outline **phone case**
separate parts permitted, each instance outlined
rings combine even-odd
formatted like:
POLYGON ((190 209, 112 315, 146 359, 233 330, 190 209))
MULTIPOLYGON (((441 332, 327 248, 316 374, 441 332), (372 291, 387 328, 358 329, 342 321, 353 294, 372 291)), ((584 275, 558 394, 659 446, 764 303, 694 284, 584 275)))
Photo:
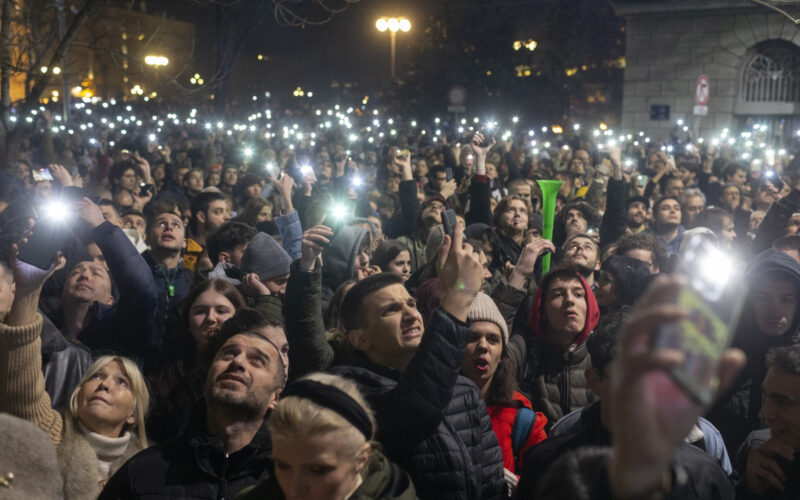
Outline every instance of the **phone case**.
POLYGON ((70 231, 69 227, 62 221, 56 221, 44 219, 40 219, 34 227, 32 235, 28 238, 28 242, 21 250, 18 259, 42 269, 48 269, 52 266, 53 257, 62 247, 70 231))

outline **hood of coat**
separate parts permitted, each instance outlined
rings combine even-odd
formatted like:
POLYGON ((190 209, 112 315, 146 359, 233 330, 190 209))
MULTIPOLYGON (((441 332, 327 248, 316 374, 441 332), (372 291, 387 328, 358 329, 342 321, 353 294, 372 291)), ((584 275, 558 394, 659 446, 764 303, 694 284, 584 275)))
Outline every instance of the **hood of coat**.
POLYGON ((322 258, 323 262, 322 274, 323 284, 332 290, 336 290, 340 284, 352 278, 354 272, 357 255, 362 243, 368 232, 367 230, 356 226, 343 226, 336 233, 329 246, 323 250, 322 258))
MULTIPOLYGON (((583 344, 589 335, 594 329, 600 318, 600 310, 594 295, 589 285, 579 274, 574 275, 580 282, 584 290, 587 307, 585 324, 582 330, 575 339, 574 344, 579 346, 583 344)), ((546 320, 544 312, 544 290, 541 286, 537 291, 530 311, 528 325, 531 331, 538 337, 547 343, 553 345, 546 332, 546 320)))

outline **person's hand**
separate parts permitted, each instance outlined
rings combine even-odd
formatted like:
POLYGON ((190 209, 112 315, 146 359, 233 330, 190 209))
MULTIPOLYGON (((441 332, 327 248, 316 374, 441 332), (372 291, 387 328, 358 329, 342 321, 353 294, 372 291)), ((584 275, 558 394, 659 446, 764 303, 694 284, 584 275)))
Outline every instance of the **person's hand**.
POLYGON ((447 199, 454 195, 458 186, 455 179, 450 179, 452 180, 445 181, 442 185, 440 192, 441 196, 447 199))
POLYGON ((763 495, 772 487, 780 491, 785 491, 786 475, 774 457, 782 457, 789 461, 794 460, 794 451, 793 447, 775 438, 771 438, 758 448, 751 449, 748 453, 745 476, 747 488, 756 495, 763 495))
POLYGON ((356 281, 359 281, 375 274, 378 274, 382 272, 380 268, 376 264, 367 268, 361 268, 357 269, 356 277, 356 281))
POLYGON ((284 172, 281 175, 279 179, 270 178, 270 181, 274 187, 284 199, 291 198, 291 191, 294 184, 294 179, 289 175, 284 172))
POLYGON ((15 288, 15 296, 20 297, 32 293, 38 293, 38 289, 42 287, 49 277, 66 265, 66 259, 60 251, 54 255, 51 266, 47 269, 41 269, 18 258, 20 249, 27 243, 27 239, 23 239, 22 241, 11 246, 11 259, 15 288))
POLYGON ((97 227, 105 221, 104 217, 98 206, 89 199, 84 197, 76 203, 78 216, 86 222, 93 228, 97 227))
POLYGON ((483 158, 485 159, 488 153, 496 143, 495 137, 492 137, 492 141, 489 145, 485 146, 480 146, 484 143, 485 138, 484 134, 480 132, 476 132, 472 139, 470 143, 472 150, 477 158, 483 158))
POLYGON ((393 161, 393 166, 402 172, 402 176, 403 180, 413 180, 413 172, 411 166, 411 156, 412 155, 408 154, 403 157, 394 156, 393 161))
POLYGON ((324 247, 330 243, 334 236, 333 232, 329 227, 322 225, 317 225, 305 231, 303 234, 301 246, 301 257, 299 262, 299 266, 302 271, 310 272, 313 269, 318 257, 322 254, 324 247))
POLYGON ((49 164, 48 167, 56 183, 63 187, 68 187, 73 185, 72 177, 67 169, 61 165, 57 164, 49 164))
POLYGON ((48 130, 51 128, 53 121, 54 118, 51 112, 47 109, 44 109, 41 114, 45 121, 47 126, 48 130))
POLYGON ((171 161, 171 150, 168 145, 164 145, 159 151, 159 152, 164 159, 165 162, 170 163, 171 161))
POLYGON ((270 290, 261 281, 256 273, 250 273, 244 275, 242 279, 242 291, 244 295, 255 297, 267 295, 271 295, 270 290))
POLYGON ((522 251, 514 270, 523 274, 523 276, 528 277, 532 275, 534 270, 535 264, 538 259, 548 251, 554 254, 556 250, 553 242, 540 237, 533 239, 530 243, 526 244, 522 251))
POLYGON ((134 190, 131 194, 133 199, 133 203, 132 208, 142 213, 145 205, 153 198, 153 194, 150 190, 146 191, 144 196, 141 196, 139 190, 134 189, 134 190))
POLYGON ((139 155, 138 151, 134 151, 133 158, 137 163, 141 169, 142 173, 143 181, 148 184, 152 184, 153 182, 151 174, 151 168, 149 162, 143 158, 139 155))
POLYGON ((513 139, 509 139, 503 142, 503 148, 505 153, 510 153, 512 149, 513 143, 513 139))
POLYGON ((479 261, 478 253, 469 245, 464 245, 464 224, 459 221, 453 236, 445 235, 436 263, 437 274, 444 293, 441 303, 443 309, 462 321, 466 321, 470 305, 483 283, 483 268, 479 261))
POLYGON ((307 173, 303 173, 302 176, 303 177, 302 182, 303 191, 305 196, 311 196, 313 191, 313 186, 318 181, 312 168, 307 173))
MULTIPOLYGON (((671 379, 668 371, 682 363, 685 357, 681 351, 673 349, 650 349, 650 337, 662 324, 675 322, 688 316, 686 309, 674 303, 681 289, 681 281, 672 277, 661 277, 652 284, 631 313, 620 335, 617 351, 617 358, 611 377, 611 396, 609 400, 611 415, 611 431, 614 451, 610 469, 611 484, 616 496, 623 498, 634 498, 658 489, 668 471, 675 452, 704 409, 671 379)), ((719 367, 720 383, 717 394, 724 391, 745 363, 744 353, 736 349, 729 349, 723 353, 719 367)))

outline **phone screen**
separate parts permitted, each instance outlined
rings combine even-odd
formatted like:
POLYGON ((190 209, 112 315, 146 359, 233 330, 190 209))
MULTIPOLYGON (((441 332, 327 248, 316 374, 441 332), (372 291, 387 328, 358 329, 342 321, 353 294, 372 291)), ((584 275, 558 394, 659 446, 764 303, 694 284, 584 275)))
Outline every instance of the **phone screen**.
POLYGON ((35 182, 52 181, 54 180, 52 174, 48 168, 39 168, 32 171, 33 178, 35 182))
POLYGON ((732 281, 736 275, 735 263, 705 236, 693 235, 689 241, 682 258, 678 271, 685 278, 685 284, 677 298, 677 304, 688 310, 688 317, 678 322, 662 325, 654 337, 653 347, 677 349, 683 352, 685 359, 683 363, 671 370, 670 375, 691 397, 702 404, 709 404, 719 383, 718 368, 722 353, 729 345, 738 322, 745 295, 745 287, 737 286, 732 281))

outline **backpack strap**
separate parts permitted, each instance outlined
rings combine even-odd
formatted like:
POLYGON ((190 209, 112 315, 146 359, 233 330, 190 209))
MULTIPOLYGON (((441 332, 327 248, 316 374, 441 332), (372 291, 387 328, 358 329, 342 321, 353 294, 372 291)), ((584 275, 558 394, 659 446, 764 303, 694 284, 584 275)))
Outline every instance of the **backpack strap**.
POLYGON ((536 413, 532 410, 526 407, 519 408, 512 424, 512 430, 511 434, 512 442, 512 448, 515 461, 516 470, 519 470, 519 459, 522 448, 528 439, 533 429, 536 418, 536 413))

